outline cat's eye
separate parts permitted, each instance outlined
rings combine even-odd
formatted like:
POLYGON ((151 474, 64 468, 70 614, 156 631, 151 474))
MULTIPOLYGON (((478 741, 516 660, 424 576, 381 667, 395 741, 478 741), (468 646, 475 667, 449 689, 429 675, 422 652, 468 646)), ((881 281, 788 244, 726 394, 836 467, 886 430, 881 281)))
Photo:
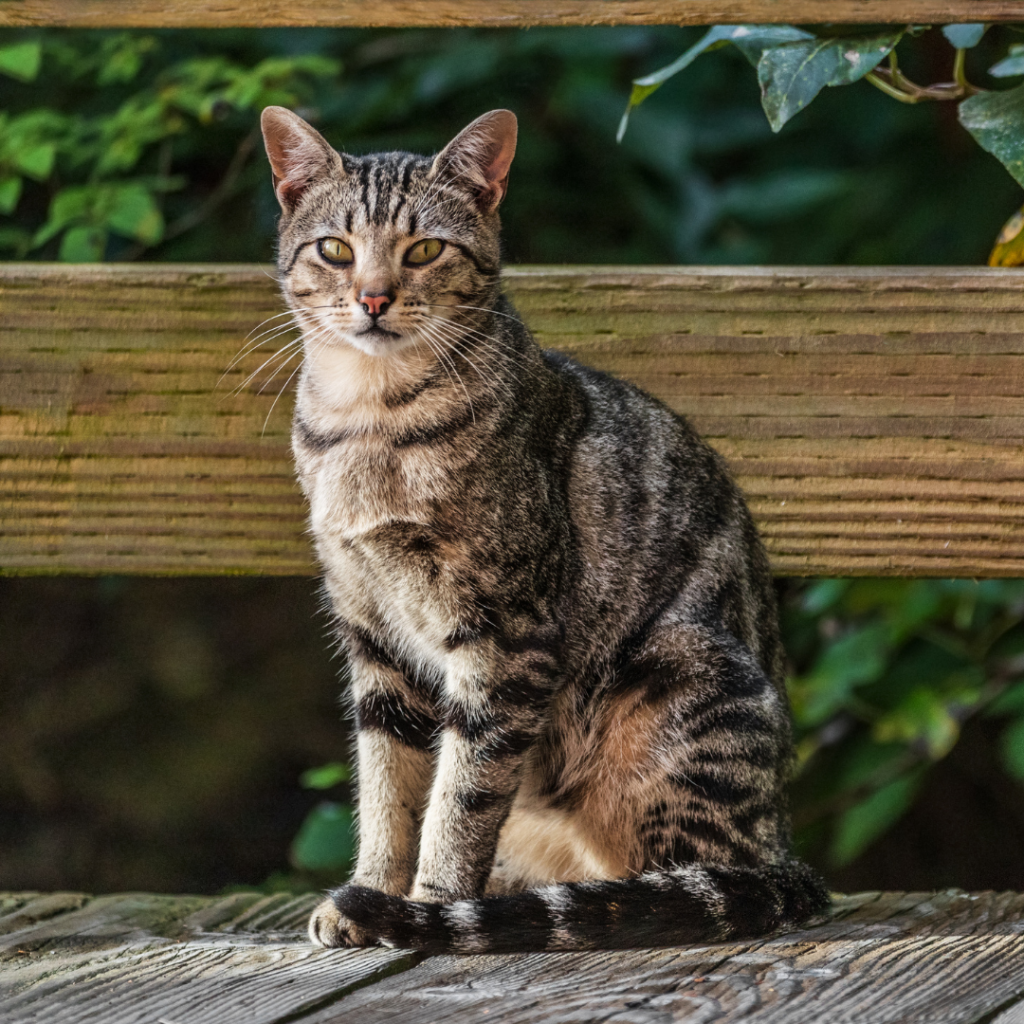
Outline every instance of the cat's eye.
POLYGON ((436 259, 445 247, 445 243, 438 239, 431 238, 422 240, 411 247, 406 254, 404 260, 407 265, 421 266, 429 263, 436 259))
POLYGON ((329 262, 335 264, 351 264, 354 260, 354 255, 351 249, 345 242, 338 238, 329 237, 318 240, 318 249, 322 257, 329 262))

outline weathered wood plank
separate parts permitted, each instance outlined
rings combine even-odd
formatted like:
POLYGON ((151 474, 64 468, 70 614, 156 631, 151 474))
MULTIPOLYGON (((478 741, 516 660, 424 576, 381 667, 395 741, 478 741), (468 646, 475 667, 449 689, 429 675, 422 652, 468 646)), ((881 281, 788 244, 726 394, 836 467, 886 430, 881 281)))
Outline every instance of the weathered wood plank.
POLYGON ((784 1024, 925 1021, 966 1024, 999 1015, 1000 1024, 1018 1023, 1024 991, 1024 894, 951 892, 930 894, 866 893, 836 899, 831 919, 791 934, 750 942, 667 949, 569 954, 422 958, 389 950, 323 951, 311 947, 299 930, 315 898, 241 893, 219 898, 131 894, 94 898, 79 894, 0 894, 0 1019, 13 1022, 102 1020, 114 1024, 157 1021, 166 1024, 301 1021, 308 1024, 498 1020, 504 1022, 612 1020, 647 1024, 671 1020, 784 1024))
POLYGON ((227 0, 214 4, 189 0, 5 0, 0 5, 0 26, 36 26, 176 28, 337 26, 341 27, 491 27, 518 28, 542 25, 684 25, 726 23, 816 23, 825 21, 851 23, 931 23, 1023 20, 1019 0, 774 0, 530 0, 430 0, 429 4, 400 0, 380 0, 372 4, 357 0, 293 0, 285 5, 267 0, 227 0))
MULTIPOLYGON (((507 289, 542 344, 641 383, 691 420, 729 460, 750 502, 779 574, 1024 575, 1024 271, 954 268, 606 268, 514 268, 507 272, 507 289)), ((289 335, 268 335, 271 345, 247 355, 217 383, 251 330, 282 310, 274 285, 262 268, 246 266, 48 266, 0 266, 0 572, 309 573, 313 568, 287 446, 290 394, 275 395, 287 376, 259 366, 289 335)))
POLYGON ((962 1024, 975 1021, 1024 994, 1024 897, 1016 894, 868 894, 840 902, 835 921, 769 940, 695 948, 582 953, 431 958, 408 972, 363 989, 308 1018, 307 1024, 469 1022, 577 1022, 601 1020, 637 1024, 672 1021, 760 1024, 943 1022, 962 1024))
POLYGON ((34 1022, 101 1020, 106 1024, 265 1024, 296 1019, 378 979, 411 966, 418 958, 392 950, 324 951, 309 944, 302 929, 316 897, 265 896, 243 893, 221 898, 155 896, 139 894, 92 898, 79 894, 63 893, 10 899, 16 905, 0 919, 0 1020, 27 1024, 34 1022))

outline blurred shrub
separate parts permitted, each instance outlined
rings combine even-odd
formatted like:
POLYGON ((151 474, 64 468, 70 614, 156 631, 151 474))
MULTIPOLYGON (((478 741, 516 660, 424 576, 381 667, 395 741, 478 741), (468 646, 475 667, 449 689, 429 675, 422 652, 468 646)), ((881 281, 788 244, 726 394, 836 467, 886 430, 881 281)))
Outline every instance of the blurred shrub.
POLYGON ((837 867, 851 862, 909 809, 932 767, 953 749, 967 720, 980 714, 1008 717, 1003 733, 1002 762, 1010 776, 1024 782, 1024 581, 858 579, 817 581, 794 592, 782 606, 786 646, 796 670, 788 682, 797 734, 797 776, 794 798, 796 838, 809 847, 826 841, 830 861, 837 867))

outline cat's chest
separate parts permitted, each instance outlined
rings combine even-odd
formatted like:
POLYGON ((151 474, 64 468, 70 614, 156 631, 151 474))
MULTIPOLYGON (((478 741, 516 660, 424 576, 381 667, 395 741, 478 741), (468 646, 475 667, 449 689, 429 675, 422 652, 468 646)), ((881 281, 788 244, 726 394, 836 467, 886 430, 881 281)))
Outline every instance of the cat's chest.
POLYGON ((296 453, 299 476, 310 505, 310 524, 336 609, 348 620, 375 630, 387 621, 407 638, 415 633, 431 648, 449 634, 457 622, 462 601, 456 580, 463 579, 472 556, 455 523, 465 512, 458 500, 458 483, 444 463, 426 452, 397 450, 373 445, 339 444, 322 453, 296 453))

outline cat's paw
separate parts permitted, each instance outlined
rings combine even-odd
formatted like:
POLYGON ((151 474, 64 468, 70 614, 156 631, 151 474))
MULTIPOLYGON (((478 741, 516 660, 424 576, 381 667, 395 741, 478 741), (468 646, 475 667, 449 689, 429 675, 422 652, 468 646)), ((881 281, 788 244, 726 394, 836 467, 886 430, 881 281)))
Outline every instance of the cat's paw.
POLYGON ((308 934, 311 941, 316 944, 327 948, 372 946, 377 944, 377 939, 364 928, 347 919, 337 908, 331 894, 315 908, 308 922, 308 934))

